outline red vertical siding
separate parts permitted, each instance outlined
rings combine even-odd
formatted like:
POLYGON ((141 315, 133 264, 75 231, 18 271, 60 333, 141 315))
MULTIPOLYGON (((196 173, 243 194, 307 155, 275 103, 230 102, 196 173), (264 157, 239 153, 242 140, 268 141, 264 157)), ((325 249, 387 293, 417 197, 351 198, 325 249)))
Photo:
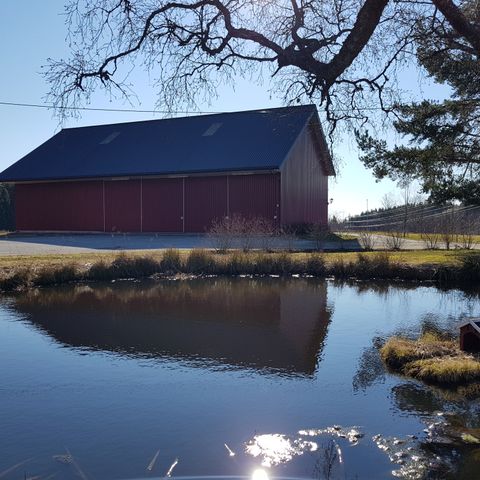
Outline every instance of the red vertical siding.
POLYGON ((328 226, 328 178, 325 174, 319 150, 314 143, 310 129, 308 126, 297 140, 292 150, 282 166, 281 171, 282 224, 291 224, 312 223, 324 226, 328 226))
POLYGON ((45 231, 103 231, 103 193, 101 181, 84 181, 80 182, 56 182, 32 184, 16 184, 16 229, 22 231, 34 230, 45 231))
POLYGON ((185 232, 206 232, 214 219, 223 217, 227 215, 227 176, 212 176, 210 177, 197 177, 185 178, 185 202, 184 206, 185 218, 185 232))
POLYGON ((246 217, 262 217, 278 223, 280 216, 280 174, 256 174, 252 175, 233 175, 229 177, 229 215, 239 214, 246 217))
POLYGON ((16 189, 16 218, 18 230, 57 231, 156 232, 206 232, 214 219, 237 213, 247 217, 264 217, 275 222, 280 218, 280 174, 265 174, 153 179, 62 182, 31 184, 17 184, 16 189))
POLYGON ((166 178, 162 179, 158 179, 142 180, 143 232, 182 232, 183 228, 183 178, 166 178))
POLYGON ((105 232, 141 232, 141 180, 119 180, 117 181, 105 181, 105 232))

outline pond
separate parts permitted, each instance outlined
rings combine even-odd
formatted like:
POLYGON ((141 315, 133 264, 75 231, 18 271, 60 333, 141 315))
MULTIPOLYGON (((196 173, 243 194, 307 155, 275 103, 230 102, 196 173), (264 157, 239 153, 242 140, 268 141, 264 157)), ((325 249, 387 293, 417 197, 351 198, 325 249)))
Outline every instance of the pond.
POLYGON ((313 279, 228 279, 213 278, 175 281, 129 281, 39 289, 0 298, 0 478, 47 478, 118 479, 153 477, 217 476, 282 477, 361 479, 408 478, 479 478, 480 447, 452 443, 442 428, 480 428, 480 401, 461 392, 445 391, 387 373, 379 360, 377 345, 391 333, 417 334, 425 327, 454 331, 463 317, 480 314, 480 296, 459 291, 401 285, 343 284, 313 279))

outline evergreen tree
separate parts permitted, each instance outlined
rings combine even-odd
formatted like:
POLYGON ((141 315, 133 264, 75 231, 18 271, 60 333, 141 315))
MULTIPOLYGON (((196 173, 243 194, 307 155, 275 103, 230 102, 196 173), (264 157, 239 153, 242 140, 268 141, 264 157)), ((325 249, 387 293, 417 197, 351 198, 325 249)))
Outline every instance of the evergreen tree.
MULTIPOLYGON (((425 35, 425 28, 419 27, 417 31, 418 60, 436 82, 446 84, 452 88, 452 97, 440 103, 428 100, 407 105, 398 105, 394 108, 398 118, 394 125, 397 132, 406 137, 408 143, 391 147, 383 140, 379 140, 366 132, 357 132, 357 139, 364 164, 371 169, 377 178, 389 177, 395 180, 401 180, 407 178, 419 180, 425 190, 436 203, 455 199, 467 203, 480 204, 480 58, 475 51, 446 25, 442 24, 433 35, 425 35)), ((475 24, 480 24, 480 11, 477 0, 470 0, 464 8, 464 12, 475 24)))

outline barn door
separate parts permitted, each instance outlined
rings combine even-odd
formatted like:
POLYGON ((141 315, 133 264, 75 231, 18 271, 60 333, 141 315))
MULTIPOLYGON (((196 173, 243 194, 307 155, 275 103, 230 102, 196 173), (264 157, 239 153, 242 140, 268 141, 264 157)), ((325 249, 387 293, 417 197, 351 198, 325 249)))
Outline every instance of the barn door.
POLYGON ((161 232, 178 233, 183 231, 183 178, 162 178, 160 179, 144 179, 142 182, 142 232, 161 232))

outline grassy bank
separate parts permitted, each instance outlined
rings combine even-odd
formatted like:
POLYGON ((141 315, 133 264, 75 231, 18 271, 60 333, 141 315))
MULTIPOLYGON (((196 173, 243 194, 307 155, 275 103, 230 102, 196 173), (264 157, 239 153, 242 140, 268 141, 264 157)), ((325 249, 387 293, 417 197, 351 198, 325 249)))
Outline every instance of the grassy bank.
POLYGON ((78 281, 110 280, 124 278, 141 278, 153 276, 172 276, 180 274, 195 275, 308 275, 320 277, 332 276, 341 279, 397 279, 409 281, 430 281, 439 284, 471 284, 480 281, 480 254, 472 252, 461 254, 450 252, 414 252, 322 253, 292 253, 230 252, 226 254, 217 254, 210 251, 194 250, 171 250, 147 252, 57 255, 4 257, 0 261, 0 290, 5 291, 78 281))
POLYGON ((380 350, 381 356, 386 365, 391 369, 402 374, 430 383, 448 386, 464 385, 473 382, 480 382, 480 362, 478 358, 467 354, 459 350, 457 341, 443 337, 437 333, 428 332, 423 334, 419 339, 413 340, 400 337, 391 337, 380 350))

